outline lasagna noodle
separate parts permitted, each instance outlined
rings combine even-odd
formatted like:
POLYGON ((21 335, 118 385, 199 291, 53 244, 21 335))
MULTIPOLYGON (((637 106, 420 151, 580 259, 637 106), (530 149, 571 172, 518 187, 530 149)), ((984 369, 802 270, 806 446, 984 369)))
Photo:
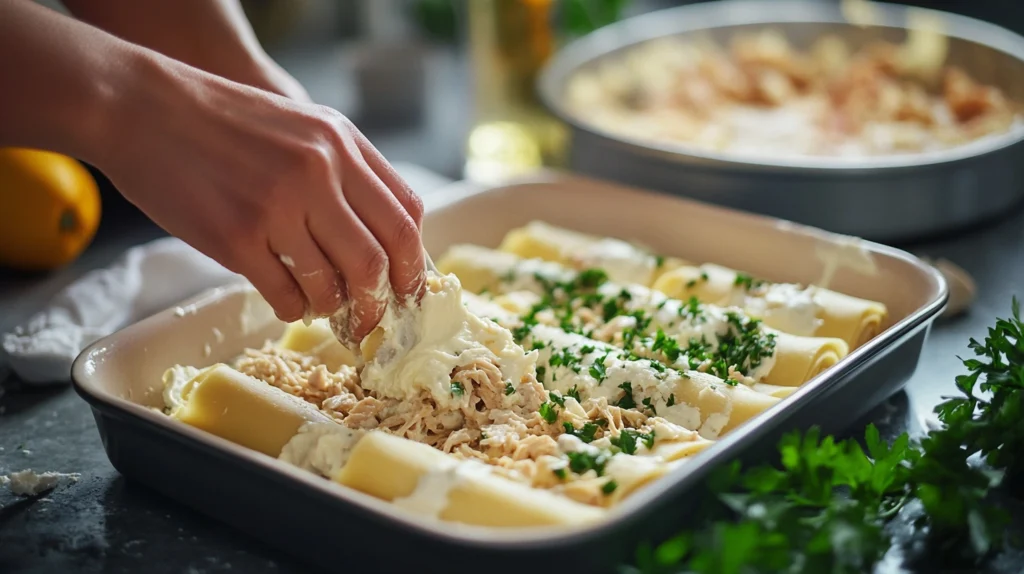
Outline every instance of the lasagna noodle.
POLYGON ((777 332, 776 344, 775 363, 762 382, 772 385, 796 387, 801 385, 837 363, 849 352, 845 341, 837 338, 803 337, 777 332))
MULTIPOLYGON (((812 287, 814 301, 818 308, 816 314, 821 323, 812 334, 821 337, 832 337, 841 339, 853 350, 878 334, 887 315, 887 309, 882 303, 854 297, 818 287, 812 287)), ((692 296, 705 303, 726 304, 742 296, 738 291, 744 288, 736 284, 737 271, 716 265, 707 264, 699 267, 691 266, 677 268, 660 276, 653 287, 671 297, 685 300, 692 296)), ((789 330, 792 323, 782 314, 761 316, 767 325, 782 330, 789 330)), ((745 310, 755 316, 759 313, 755 305, 744 304, 745 310)), ((757 298, 756 292, 746 296, 757 298)))
POLYGON ((276 458, 287 442, 298 433, 300 427, 309 422, 333 423, 332 419, 312 405, 254 378, 248 376, 224 364, 218 364, 201 371, 189 382, 183 394, 184 403, 172 416, 178 420, 240 445, 276 458))
POLYGON ((621 239, 594 236, 558 227, 539 221, 533 221, 525 226, 509 231, 499 247, 500 251, 511 253, 527 259, 535 258, 559 263, 573 269, 602 268, 615 282, 630 283, 650 286, 661 274, 688 263, 678 258, 662 258, 635 244, 621 239))
POLYGON ((608 502, 612 505, 617 504, 639 489, 662 477, 673 469, 679 463, 672 463, 656 458, 639 457, 621 454, 615 454, 606 466, 606 473, 616 484, 616 489, 610 494, 608 502))
MULTIPOLYGON (((549 390, 556 390, 564 394, 574 387, 582 399, 598 396, 621 395, 619 384, 629 381, 637 404, 647 397, 661 402, 655 405, 659 410, 669 408, 666 399, 670 396, 675 407, 688 405, 695 409, 699 418, 686 424, 676 423, 690 430, 700 431, 703 437, 714 438, 733 429, 777 403, 779 399, 755 391, 744 385, 727 383, 712 375, 695 371, 681 372, 663 367, 664 376, 659 378, 650 361, 615 357, 612 366, 607 368, 607 380, 597 381, 590 372, 596 358, 604 354, 622 352, 617 347, 551 326, 537 325, 532 328, 523 343, 528 348, 535 343, 544 345, 539 351, 538 367, 544 369, 548 376, 543 382, 549 390), (578 370, 553 361, 554 352, 569 349, 576 351, 588 347, 594 350, 583 358, 578 370)), ((518 316, 497 304, 469 294, 463 295, 470 312, 492 320, 508 328, 515 328, 519 323, 518 316)))
POLYGON ((280 340, 277 342, 277 346, 284 349, 315 356, 330 372, 337 372, 340 367, 346 365, 355 366, 357 362, 355 355, 337 340, 326 319, 314 319, 309 326, 300 321, 289 324, 280 340))
POLYGON ((697 440, 687 441, 657 442, 654 447, 650 452, 651 455, 662 459, 669 462, 685 460, 701 452, 714 442, 699 436, 697 440))
POLYGON ((756 383, 751 386, 756 391, 774 397, 781 399, 786 398, 794 393, 798 387, 774 385, 763 383, 756 383))
POLYGON ((435 512, 438 519, 480 526, 503 527, 521 527, 582 524, 601 519, 605 513, 602 509, 576 502, 551 492, 534 488, 487 472, 468 472, 459 476, 458 468, 478 463, 458 460, 427 445, 377 431, 366 434, 354 447, 346 464, 335 477, 336 482, 381 499, 399 503, 419 498, 435 512), (426 482, 439 477, 443 478, 434 484, 426 482))
MULTIPOLYGON (((565 280, 572 277, 573 271, 549 264, 539 266, 535 260, 525 260, 509 254, 473 246, 455 246, 440 260, 441 271, 454 273, 461 281, 465 275, 474 286, 500 296, 497 301, 506 308, 521 313, 529 311, 529 303, 518 304, 526 299, 515 295, 509 288, 517 288, 538 294, 543 292, 544 286, 535 278, 539 276, 547 280, 565 280)), ((841 339, 822 337, 804 337, 776 332, 775 363, 760 382, 785 386, 799 386, 844 357, 848 352, 848 347, 841 339)), ((628 303, 628 311, 642 310, 653 317, 659 314, 661 296, 641 286, 629 286, 633 296, 628 303)), ((669 336, 680 338, 682 343, 690 330, 685 321, 681 320, 673 326, 657 324, 669 336)), ((734 275, 728 281, 730 292, 735 279, 734 275)))

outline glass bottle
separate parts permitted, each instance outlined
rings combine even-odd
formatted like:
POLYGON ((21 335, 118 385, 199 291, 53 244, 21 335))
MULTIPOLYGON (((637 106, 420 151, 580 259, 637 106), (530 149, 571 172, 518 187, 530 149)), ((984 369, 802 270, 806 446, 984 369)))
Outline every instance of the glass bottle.
POLYGON ((538 74, 555 50, 557 41, 554 26, 556 0, 468 0, 469 49, 474 83, 475 120, 467 140, 465 178, 483 182, 494 182, 545 166, 563 166, 566 131, 564 125, 547 112, 536 95, 535 86, 538 74))

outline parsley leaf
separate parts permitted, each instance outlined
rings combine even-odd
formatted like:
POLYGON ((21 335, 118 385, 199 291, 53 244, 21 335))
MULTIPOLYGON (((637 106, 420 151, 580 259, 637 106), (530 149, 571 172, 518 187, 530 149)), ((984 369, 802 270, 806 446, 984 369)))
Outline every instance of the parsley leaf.
MULTIPOLYGON (((976 565, 1005 547, 1008 514, 988 496, 995 488, 1002 488, 1007 477, 1024 477, 1024 342, 1024 329, 1018 303, 1014 297, 1011 318, 997 320, 983 341, 970 340, 969 347, 975 357, 961 360, 968 372, 955 380, 959 395, 945 399, 935 410, 942 425, 915 442, 905 433, 887 445, 874 426, 868 426, 861 442, 822 435, 817 428, 786 434, 778 444, 778 462, 743 469, 737 461, 715 471, 708 483, 715 497, 693 522, 706 526, 681 533, 657 545, 644 544, 636 551, 636 570, 645 573, 791 573, 828 572, 848 574, 872 571, 893 543, 886 525, 911 501, 921 509, 917 524, 927 536, 926 552, 933 558, 967 559, 976 565), (972 461, 980 456, 985 468, 972 461)), ((635 450, 635 431, 625 431, 611 441, 623 452, 635 450)))
POLYGON ((558 417, 557 407, 552 402, 543 402, 539 408, 539 413, 544 420, 549 423, 553 423, 557 421, 558 417))

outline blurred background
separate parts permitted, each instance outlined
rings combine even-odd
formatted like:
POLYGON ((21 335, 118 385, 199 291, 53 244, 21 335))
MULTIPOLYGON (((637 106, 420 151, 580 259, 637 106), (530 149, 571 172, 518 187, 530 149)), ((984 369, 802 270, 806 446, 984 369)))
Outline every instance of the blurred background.
MULTIPOLYGON (((266 50, 304 85, 315 100, 350 116, 391 161, 412 162, 452 178, 467 176, 487 180, 517 166, 559 165, 560 127, 545 114, 534 98, 533 81, 538 68, 566 41, 621 18, 653 10, 696 2, 665 0, 244 0, 243 5, 266 50)), ((920 0, 910 3, 977 17, 1019 31, 1024 27, 1024 5, 1010 0, 920 0)), ((60 9, 56 0, 41 0, 45 4, 60 9)))

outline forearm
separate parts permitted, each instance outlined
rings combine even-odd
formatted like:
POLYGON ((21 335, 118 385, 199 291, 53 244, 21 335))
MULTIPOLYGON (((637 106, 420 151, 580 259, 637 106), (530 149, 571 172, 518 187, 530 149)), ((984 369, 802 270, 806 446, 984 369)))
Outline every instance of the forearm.
POLYGON ((65 6, 78 18, 128 41, 148 48, 203 70, 237 82, 275 91, 276 67, 261 47, 238 1, 230 0, 64 0, 65 6))
POLYGON ((140 54, 136 48, 108 34, 31 2, 20 0, 0 0, 0 87, 0 146, 40 148, 66 154, 92 163, 101 153, 100 141, 111 128, 111 111, 125 91, 125 83, 140 54))

